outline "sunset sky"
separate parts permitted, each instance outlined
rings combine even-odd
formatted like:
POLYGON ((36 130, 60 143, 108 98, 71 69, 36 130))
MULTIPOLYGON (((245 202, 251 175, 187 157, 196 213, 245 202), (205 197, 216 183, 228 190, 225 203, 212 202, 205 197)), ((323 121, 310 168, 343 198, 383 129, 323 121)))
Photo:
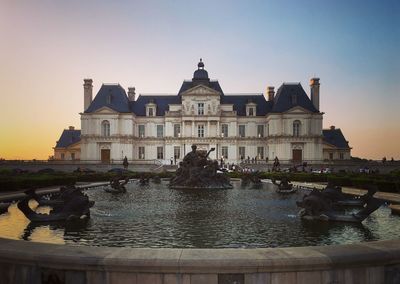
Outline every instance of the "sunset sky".
POLYGON ((191 79, 200 57, 204 60, 206 69, 212 79, 218 79, 225 93, 265 93, 267 85, 278 87, 284 82, 300 82, 309 94, 309 79, 314 76, 321 77, 321 111, 325 112, 324 128, 334 125, 341 129, 353 149, 351 155, 371 159, 391 158, 400 159, 400 1, 339 0, 333 1, 312 0, 236 1, 108 1, 0 0, 0 84, 1 88, 0 137, 0 158, 13 159, 46 159, 53 154, 53 148, 63 129, 71 125, 80 129, 80 114, 83 110, 83 78, 93 78, 95 94, 103 83, 120 83, 124 88, 135 86, 138 93, 177 93, 184 79, 191 79))

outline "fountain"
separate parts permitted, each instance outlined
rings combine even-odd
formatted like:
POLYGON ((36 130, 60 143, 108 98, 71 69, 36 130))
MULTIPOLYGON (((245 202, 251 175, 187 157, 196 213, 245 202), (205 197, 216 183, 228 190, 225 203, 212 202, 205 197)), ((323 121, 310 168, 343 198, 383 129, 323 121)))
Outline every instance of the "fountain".
MULTIPOLYGON (((0 215, 0 271, 6 283, 79 283, 221 283, 342 283, 345 278, 356 278, 362 283, 394 283, 400 275, 400 244, 400 229, 397 218, 388 217, 391 212, 386 208, 366 213, 375 205, 376 199, 367 198, 367 206, 363 212, 344 215, 359 221, 355 223, 303 222, 297 215, 296 202, 301 196, 300 190, 287 195, 277 194, 275 185, 262 182, 260 187, 242 186, 239 180, 230 180, 218 171, 218 164, 208 158, 210 152, 197 151, 196 146, 184 159, 174 178, 167 184, 164 180, 141 177, 142 182, 125 184, 126 191, 122 194, 107 194, 101 189, 86 190, 85 194, 97 204, 91 210, 91 218, 84 226, 72 227, 46 224, 42 222, 28 222, 15 205, 11 203, 8 214, 0 215), (15 237, 6 234, 14 229, 19 232, 15 237), (374 215, 361 224, 360 219, 372 214, 374 215), (10 229, 4 220, 8 218, 12 220, 10 229), (175 190, 191 188, 196 190, 175 190), (227 188, 231 190, 214 190, 227 188)), ((112 181, 117 190, 121 184, 121 177, 112 181)), ((333 220, 338 215, 326 215, 333 220)), ((249 183, 258 183, 257 178, 249 183)), ((310 199, 305 198, 303 202, 308 203, 310 199)), ((313 200, 321 204, 322 200, 313 200)))
POLYGON ((175 174, 175 177, 170 180, 170 187, 176 189, 225 189, 232 188, 228 177, 222 172, 218 172, 219 168, 218 161, 209 159, 208 157, 211 152, 215 150, 215 148, 211 148, 206 154, 202 151, 197 151, 197 146, 192 144, 192 151, 185 156, 182 162, 179 163, 179 167, 175 174))

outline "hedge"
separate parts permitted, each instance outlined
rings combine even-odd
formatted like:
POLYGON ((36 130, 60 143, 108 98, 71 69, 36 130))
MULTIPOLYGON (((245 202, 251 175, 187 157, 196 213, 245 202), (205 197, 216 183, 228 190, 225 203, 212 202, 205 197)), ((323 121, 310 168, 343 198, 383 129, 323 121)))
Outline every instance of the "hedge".
MULTIPOLYGON (((342 186, 352 186, 358 188, 366 188, 367 185, 374 184, 382 191, 400 193, 400 176, 397 172, 392 174, 363 174, 353 173, 345 174, 341 173, 335 174, 294 173, 268 172, 259 172, 259 177, 263 179, 270 179, 274 178, 280 180, 283 176, 287 176, 291 181, 310 182, 333 182, 337 185, 342 186)), ((57 186, 80 182, 88 182, 107 181, 113 178, 117 174, 113 173, 92 173, 88 174, 82 173, 64 173, 42 174, 36 173, 12 174, 6 170, 0 170, 0 191, 9 191, 34 187, 35 188, 51 186, 57 186)), ((154 173, 149 173, 131 172, 125 175, 131 178, 139 178, 143 176, 150 177, 157 176, 161 178, 167 178, 171 177, 175 174, 170 172, 154 173)), ((227 173, 232 178, 240 178, 245 174, 237 172, 227 173)))

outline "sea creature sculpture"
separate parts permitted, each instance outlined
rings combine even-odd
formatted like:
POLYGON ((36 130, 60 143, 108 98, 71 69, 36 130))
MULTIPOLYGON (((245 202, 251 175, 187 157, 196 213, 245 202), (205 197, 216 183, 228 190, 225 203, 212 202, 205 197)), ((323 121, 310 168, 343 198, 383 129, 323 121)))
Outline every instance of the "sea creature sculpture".
POLYGON ((32 222, 44 222, 65 221, 69 221, 87 219, 90 217, 90 208, 94 205, 94 201, 89 201, 89 199, 86 195, 82 193, 80 189, 73 187, 71 187, 63 191, 60 196, 64 202, 61 204, 54 206, 52 210, 48 214, 44 214, 38 213, 34 211, 29 207, 28 203, 31 198, 36 199, 37 197, 35 192, 31 190, 26 192, 27 196, 18 202, 17 206, 22 213, 32 222))
POLYGON ((369 215, 379 208, 385 201, 380 200, 369 195, 366 197, 365 207, 356 213, 350 214, 346 214, 334 207, 332 200, 323 193, 318 190, 314 190, 309 194, 304 196, 302 201, 298 201, 297 204, 298 207, 302 208, 299 213, 302 219, 311 220, 334 221, 350 222, 354 222, 359 223, 366 219, 369 215))
POLYGON ((297 188, 293 187, 293 185, 285 175, 278 184, 274 178, 272 178, 272 183, 278 186, 278 187, 276 190, 276 192, 284 194, 293 193, 297 191, 297 188))
POLYGON ((110 184, 111 188, 107 187, 104 189, 106 192, 115 193, 124 193, 126 192, 126 188, 125 186, 129 181, 129 177, 125 177, 125 178, 121 176, 117 176, 110 181, 110 184), (121 181, 122 179, 122 183, 121 181))

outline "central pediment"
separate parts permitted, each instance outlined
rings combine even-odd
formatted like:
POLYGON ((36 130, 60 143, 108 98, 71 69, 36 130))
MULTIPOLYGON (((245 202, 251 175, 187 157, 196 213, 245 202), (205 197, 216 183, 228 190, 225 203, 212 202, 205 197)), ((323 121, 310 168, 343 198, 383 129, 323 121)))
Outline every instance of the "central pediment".
POLYGON ((189 95, 220 95, 220 92, 217 91, 204 85, 198 85, 194 87, 189 89, 182 93, 182 96, 189 95))

